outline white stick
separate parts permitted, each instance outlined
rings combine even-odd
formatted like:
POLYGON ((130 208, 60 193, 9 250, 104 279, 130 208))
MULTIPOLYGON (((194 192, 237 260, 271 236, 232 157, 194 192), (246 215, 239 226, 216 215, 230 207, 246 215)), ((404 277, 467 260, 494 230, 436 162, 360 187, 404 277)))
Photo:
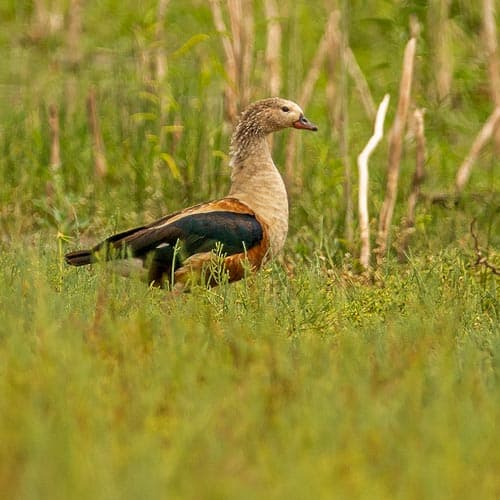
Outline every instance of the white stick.
POLYGON ((386 94, 380 104, 377 111, 374 128, 374 132, 363 150, 358 157, 359 184, 358 207, 359 214, 360 236, 361 243, 360 260, 361 265, 367 270, 370 265, 370 235, 369 224, 368 201, 368 182, 369 178, 368 163, 369 158, 383 136, 383 127, 390 98, 389 94, 386 94))

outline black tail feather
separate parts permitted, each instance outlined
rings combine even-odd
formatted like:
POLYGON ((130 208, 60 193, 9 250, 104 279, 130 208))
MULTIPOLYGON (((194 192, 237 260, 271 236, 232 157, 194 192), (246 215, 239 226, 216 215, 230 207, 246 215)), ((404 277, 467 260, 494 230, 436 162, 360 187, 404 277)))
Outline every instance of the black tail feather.
POLYGON ((78 251, 70 252, 65 255, 65 261, 69 264, 74 266, 78 266, 87 265, 96 262, 92 250, 80 250, 78 251))

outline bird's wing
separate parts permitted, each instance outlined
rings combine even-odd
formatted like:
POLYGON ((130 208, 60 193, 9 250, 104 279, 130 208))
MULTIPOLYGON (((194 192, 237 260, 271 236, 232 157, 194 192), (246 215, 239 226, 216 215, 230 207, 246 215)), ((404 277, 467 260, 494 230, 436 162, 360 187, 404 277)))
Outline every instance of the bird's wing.
POLYGON ((182 257, 186 258, 194 254, 214 250, 219 243, 221 251, 229 255, 242 252, 256 245, 262 238, 262 227, 258 220, 253 215, 228 211, 214 211, 201 213, 187 214, 167 224, 157 227, 149 227, 128 236, 119 242, 132 256, 141 257, 154 250, 160 250, 169 246, 174 246, 179 241, 182 245, 182 257))
POLYGON ((263 238, 263 227, 249 207, 235 199, 225 198, 224 199, 195 206, 163 218, 148 225, 139 227, 111 236, 92 249, 92 253, 96 254, 106 248, 106 259, 133 257, 145 258, 152 251, 158 252, 167 258, 178 241, 182 244, 182 258, 186 258, 197 253, 214 250, 219 244, 223 253, 230 255, 248 250, 259 243, 263 238))

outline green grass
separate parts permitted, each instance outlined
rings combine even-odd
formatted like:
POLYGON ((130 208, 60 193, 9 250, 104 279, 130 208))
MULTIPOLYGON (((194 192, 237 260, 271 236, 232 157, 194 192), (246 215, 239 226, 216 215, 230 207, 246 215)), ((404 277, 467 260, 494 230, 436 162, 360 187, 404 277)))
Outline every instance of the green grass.
POLYGON ((382 286, 368 286, 317 265, 306 266, 292 279, 278 266, 242 283, 171 299, 132 280, 114 279, 104 270, 60 273, 50 247, 45 254, 23 249, 2 259, 0 280, 7 285, 0 296, 0 368, 1 462, 0 490, 5 498, 156 498, 163 496, 189 498, 302 498, 335 496, 342 498, 496 498, 500 453, 495 439, 500 412, 500 394, 498 390, 499 311, 494 278, 469 270, 465 256, 447 252, 426 261, 413 261, 407 270, 388 268, 382 286))
MULTIPOLYGON (((148 84, 137 69, 140 55, 154 50, 156 0, 144 1, 140 10, 132 0, 89 2, 85 7, 81 65, 66 66, 64 33, 56 32, 38 41, 29 37, 32 3, 7 0, 1 4, 0 82, 0 498, 26 499, 197 498, 304 498, 493 499, 499 497, 500 345, 498 279, 486 267, 477 265, 469 224, 475 218, 480 247, 498 268, 500 167, 492 148, 487 146, 475 165, 467 190, 457 205, 444 207, 420 201, 407 264, 396 263, 394 248, 372 283, 357 274, 358 236, 351 243, 344 240, 343 168, 338 155, 338 133, 328 121, 322 74, 306 113, 321 131, 300 138, 295 167, 303 180, 301 192, 292 191, 290 233, 282 259, 242 282, 174 297, 110 273, 105 267, 70 269, 63 264, 62 253, 184 206, 226 194, 228 183, 227 154, 229 135, 223 124, 222 91, 225 85, 221 46, 205 1, 170 2, 165 37, 170 71, 163 86, 148 84), (89 87, 95 86, 109 172, 104 179, 95 179, 85 103, 89 87), (61 167, 55 175, 49 168, 48 107, 57 103, 61 125, 61 167), (182 125, 185 131, 177 138, 169 128, 161 146, 158 133, 162 126, 182 125), (181 178, 162 159, 162 152, 171 154, 181 178)), ((479 37, 480 5, 455 2, 451 12, 455 74, 450 101, 436 101, 428 2, 354 2, 347 3, 350 42, 377 101, 389 90, 392 101, 385 130, 393 119, 409 14, 417 14, 423 26, 418 52, 414 99, 425 108, 428 155, 425 193, 451 191, 455 171, 491 110, 484 59, 479 37)), ((283 1, 284 96, 295 99, 326 22, 324 3, 318 1, 311 16, 311 1, 283 1)), ((349 88, 349 154, 353 165, 372 130, 353 87, 349 88)), ((387 142, 383 141, 370 162, 370 207, 373 232, 384 195, 387 142)), ((396 242, 414 165, 414 142, 407 136, 392 236, 396 242)), ((252 95, 263 98, 265 29, 261 2, 256 2, 256 40, 252 95)), ((293 131, 277 134, 273 151, 277 165, 283 165, 286 140, 293 131)), ((64 12, 68 2, 55 0, 51 4, 64 12)))

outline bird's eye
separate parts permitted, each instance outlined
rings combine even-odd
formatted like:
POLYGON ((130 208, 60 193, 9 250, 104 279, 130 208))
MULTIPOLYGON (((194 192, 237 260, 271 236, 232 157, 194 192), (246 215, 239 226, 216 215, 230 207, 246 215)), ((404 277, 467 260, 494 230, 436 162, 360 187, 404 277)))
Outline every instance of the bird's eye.
POLYGON ((284 106, 280 109, 284 112, 288 112, 291 110, 286 106, 284 106))

